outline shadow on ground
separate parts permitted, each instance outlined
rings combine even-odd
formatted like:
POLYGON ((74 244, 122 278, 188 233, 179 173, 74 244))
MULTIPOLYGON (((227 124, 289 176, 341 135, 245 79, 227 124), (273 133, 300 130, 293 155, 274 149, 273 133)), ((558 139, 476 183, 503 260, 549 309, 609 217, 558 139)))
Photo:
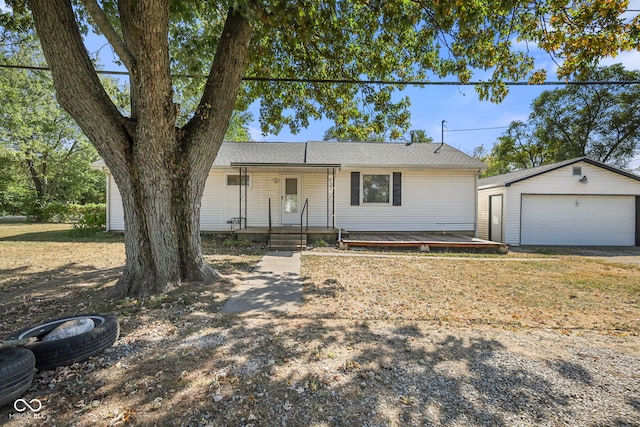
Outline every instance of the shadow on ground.
POLYGON ((34 386, 25 397, 44 400, 50 418, 61 425, 90 425, 98 419, 108 424, 119 417, 129 425, 276 425, 379 426, 402 425, 484 425, 488 426, 578 424, 589 420, 583 409, 602 412, 603 425, 636 425, 640 420, 638 388, 625 397, 605 387, 594 372, 594 367, 555 358, 536 360, 510 351, 498 340, 475 335, 463 336, 413 323, 364 323, 290 317, 225 315, 190 309, 188 304, 173 300, 162 307, 163 314, 141 308, 133 316, 123 316, 125 333, 116 345, 91 363, 37 374, 34 386), (607 411, 607 400, 585 402, 583 393, 608 393, 607 399, 622 399, 627 414, 607 411))

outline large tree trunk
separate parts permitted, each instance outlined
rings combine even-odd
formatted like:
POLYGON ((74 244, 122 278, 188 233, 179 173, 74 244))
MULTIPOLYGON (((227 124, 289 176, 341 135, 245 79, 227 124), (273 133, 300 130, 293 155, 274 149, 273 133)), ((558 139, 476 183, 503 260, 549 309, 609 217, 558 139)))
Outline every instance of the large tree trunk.
MULTIPOLYGON (((244 71, 251 31, 249 21, 238 12, 230 11, 216 53, 197 113, 183 129, 176 129, 168 44, 169 12, 168 1, 154 0, 123 1, 118 2, 122 33, 122 43, 112 42, 124 58, 131 75, 130 82, 132 97, 131 118, 123 117, 108 97, 97 76, 84 46, 69 0, 33 0, 29 1, 45 56, 51 68, 58 100, 77 122, 101 155, 113 175, 122 197, 125 219, 126 264, 124 273, 111 293, 116 296, 144 296, 164 292, 178 285, 183 281, 210 281, 218 276, 202 256, 200 233, 200 207, 206 179, 228 126, 244 71)), ((102 31, 113 39, 119 35, 114 31, 102 31)), ((96 22, 109 23, 97 15, 96 22)))
MULTIPOLYGON (((184 280, 193 281, 211 281, 217 277, 215 271, 205 262, 201 251, 199 226, 200 203, 202 191, 196 188, 197 178, 179 178, 189 175, 189 170, 179 170, 179 164, 171 164, 167 161, 162 167, 141 153, 135 162, 138 166, 130 170, 129 185, 120 185, 126 224, 125 241, 127 258, 125 270, 112 292, 113 296, 144 296, 168 291, 177 286, 184 280), (200 198, 193 197, 200 193, 200 198)), ((161 162, 162 156, 150 156, 161 162)))

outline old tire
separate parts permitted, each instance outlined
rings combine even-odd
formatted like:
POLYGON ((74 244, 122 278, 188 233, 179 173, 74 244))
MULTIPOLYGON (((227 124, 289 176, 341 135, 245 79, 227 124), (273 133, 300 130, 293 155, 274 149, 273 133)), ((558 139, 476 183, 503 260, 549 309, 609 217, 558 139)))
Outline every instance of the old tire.
POLYGON ((22 348, 12 348, 0 350, 0 408, 15 401, 31 386, 35 371, 35 356, 30 350, 22 348))
POLYGON ((15 332, 11 335, 9 339, 24 339, 35 337, 40 340, 25 346, 34 353, 36 361, 36 368, 40 370, 48 370, 82 361, 111 347, 119 336, 119 324, 117 319, 114 315, 91 314, 85 314, 53 320, 15 332), (46 335, 58 326, 67 321, 87 317, 92 319, 95 325, 94 329, 81 334, 57 340, 45 342, 39 341, 46 335))

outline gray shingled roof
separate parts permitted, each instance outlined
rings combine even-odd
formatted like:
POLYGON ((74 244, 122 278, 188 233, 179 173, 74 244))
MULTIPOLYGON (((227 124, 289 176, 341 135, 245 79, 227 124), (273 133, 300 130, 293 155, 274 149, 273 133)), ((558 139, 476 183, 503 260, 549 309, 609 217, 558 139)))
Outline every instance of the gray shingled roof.
MULTIPOLYGON (((343 142, 286 142, 223 142, 212 167, 225 167, 245 165, 284 166, 307 166, 320 165, 346 167, 418 167, 441 168, 486 169, 486 164, 446 144, 441 147, 439 143, 414 143, 409 145, 401 143, 343 142)), ((104 167, 104 161, 100 160, 91 164, 95 168, 104 167)))
POLYGON ((640 180, 640 176, 635 175, 626 171, 611 166, 587 157, 581 157, 532 168, 515 171, 510 173, 492 176, 478 180, 478 185, 479 189, 503 186, 509 186, 513 184, 559 168, 567 166, 582 161, 597 166, 633 179, 640 180))
POLYGON ((403 143, 341 142, 318 142, 303 143, 238 143, 226 142, 222 144, 214 165, 218 167, 245 164, 260 164, 264 165, 277 164, 339 165, 343 167, 373 167, 377 166, 410 167, 454 168, 465 168, 476 169, 487 168, 484 163, 452 147, 445 144, 436 152, 440 144, 418 143, 407 145, 403 143))
POLYGON ((230 142, 223 142, 220 148, 213 166, 227 167, 234 163, 244 164, 249 163, 280 164, 287 163, 300 164, 304 163, 305 143, 267 143, 245 142, 240 143, 230 142))

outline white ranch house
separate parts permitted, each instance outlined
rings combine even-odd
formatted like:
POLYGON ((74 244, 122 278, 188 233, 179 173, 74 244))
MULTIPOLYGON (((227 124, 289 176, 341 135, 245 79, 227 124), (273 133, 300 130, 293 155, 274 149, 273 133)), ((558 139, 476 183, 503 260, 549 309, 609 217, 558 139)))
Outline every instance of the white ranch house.
POLYGON ((479 237, 512 245, 618 246, 640 246, 640 176, 585 157, 581 157, 557 163, 495 176, 479 180, 478 203, 479 237))
MULTIPOLYGON (((202 199, 201 230, 205 232, 220 232, 300 225, 302 220, 305 226, 335 232, 443 232, 476 236, 478 176, 485 164, 446 144, 415 143, 411 144, 397 143, 310 142, 302 143, 224 142, 211 168, 202 199)), ((126 227, 120 195, 113 179, 102 160, 93 164, 107 174, 107 226, 109 230, 122 231, 126 227)))

